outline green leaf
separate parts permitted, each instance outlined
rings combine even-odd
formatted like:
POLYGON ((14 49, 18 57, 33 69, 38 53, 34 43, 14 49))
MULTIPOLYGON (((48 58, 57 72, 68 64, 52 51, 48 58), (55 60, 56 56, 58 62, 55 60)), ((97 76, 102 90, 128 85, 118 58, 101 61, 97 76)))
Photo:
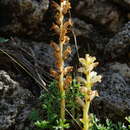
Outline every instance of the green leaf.
POLYGON ((66 129, 70 127, 69 123, 68 122, 67 124, 65 119, 64 121, 60 119, 61 120, 57 120, 57 126, 52 127, 56 130, 63 129, 65 128, 66 129))
POLYGON ((37 110, 33 109, 31 113, 30 112, 28 119, 29 117, 29 121, 30 120, 36 121, 41 119, 40 118, 39 114, 37 110))
POLYGON ((37 127, 42 128, 48 128, 49 122, 44 120, 42 121, 36 121, 35 124, 37 127))
POLYGON ((125 118, 130 124, 130 115, 129 117, 125 117, 125 118))
POLYGON ((0 37, 0 43, 4 43, 9 41, 9 39, 7 39, 0 37))

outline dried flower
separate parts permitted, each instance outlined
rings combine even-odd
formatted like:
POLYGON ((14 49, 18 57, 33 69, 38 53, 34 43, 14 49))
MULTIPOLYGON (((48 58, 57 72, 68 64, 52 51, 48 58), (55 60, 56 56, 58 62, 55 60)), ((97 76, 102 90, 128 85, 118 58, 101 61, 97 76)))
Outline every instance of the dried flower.
POLYGON ((67 59, 70 54, 71 54, 72 50, 70 46, 68 46, 66 50, 64 52, 63 58, 64 60, 67 59))
POLYGON ((51 30, 54 30, 55 32, 59 37, 59 43, 51 42, 51 45, 54 49, 54 55, 56 59, 55 65, 56 67, 56 71, 52 70, 51 69, 51 74, 56 78, 54 79, 58 80, 58 86, 60 93, 61 97, 60 106, 60 116, 62 121, 66 120, 65 119, 65 90, 69 85, 72 81, 72 77, 67 74, 72 71, 73 67, 70 66, 64 67, 64 63, 67 58, 68 58, 69 54, 71 54, 71 48, 68 46, 69 47, 65 47, 66 46, 70 39, 67 35, 67 34, 70 30, 71 25, 72 27, 72 22, 69 18, 69 20, 65 20, 64 17, 64 15, 68 13, 71 7, 69 0, 60 0, 60 4, 57 3, 53 1, 52 4, 52 8, 53 6, 56 10, 56 14, 55 17, 56 21, 53 24, 51 28, 51 30), (67 48, 65 50, 64 47, 67 48))
POLYGON ((56 31, 54 32, 58 35, 60 35, 60 30, 59 26, 53 23, 52 27, 49 29, 56 31))
POLYGON ((50 44, 51 47, 55 49, 56 52, 60 52, 60 48, 59 45, 58 45, 54 42, 52 41, 50 44))
POLYGON ((72 83, 72 77, 71 76, 67 76, 64 81, 65 87, 64 85, 65 89, 72 83))
POLYGON ((63 71, 64 75, 65 75, 70 72, 72 72, 73 68, 72 66, 68 66, 66 67, 65 67, 63 71))

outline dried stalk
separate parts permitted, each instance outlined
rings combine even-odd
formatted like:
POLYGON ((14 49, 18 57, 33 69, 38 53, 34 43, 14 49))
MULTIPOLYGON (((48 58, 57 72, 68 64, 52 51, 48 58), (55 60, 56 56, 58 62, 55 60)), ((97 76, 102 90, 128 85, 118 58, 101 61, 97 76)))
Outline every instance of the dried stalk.
POLYGON ((64 16, 67 14, 71 7, 70 4, 69 0, 60 0, 60 5, 54 1, 52 5, 57 11, 55 18, 56 18, 56 22, 53 25, 51 29, 53 29, 59 37, 59 42, 57 45, 55 42, 51 42, 51 46, 53 47, 55 51, 54 54, 56 59, 56 63, 55 63, 57 70, 51 70, 51 73, 55 78, 58 82, 58 86, 60 93, 61 97, 60 106, 60 117, 63 122, 65 119, 65 88, 68 86, 72 79, 71 76, 68 76, 68 73, 72 71, 72 67, 71 66, 65 67, 64 63, 65 61, 68 57, 71 52, 71 48, 70 47, 66 47, 66 49, 64 49, 64 46, 68 46, 66 45, 69 41, 69 36, 68 38, 67 34, 70 28, 71 25, 72 27, 72 23, 70 19, 66 21, 65 22, 64 16))

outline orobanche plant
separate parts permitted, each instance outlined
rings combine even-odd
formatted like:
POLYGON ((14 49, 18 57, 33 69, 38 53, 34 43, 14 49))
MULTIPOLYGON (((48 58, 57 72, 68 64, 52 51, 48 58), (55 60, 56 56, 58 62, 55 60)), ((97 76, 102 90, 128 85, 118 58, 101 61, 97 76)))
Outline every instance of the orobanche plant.
POLYGON ((92 57, 87 54, 86 54, 85 58, 79 58, 79 60, 82 65, 83 66, 78 69, 79 72, 84 74, 85 78, 81 77, 78 77, 78 81, 80 82, 80 92, 83 94, 84 98, 84 99, 79 98, 81 97, 77 97, 77 100, 80 105, 81 103, 81 105, 83 109, 83 119, 82 117, 81 121, 83 124, 83 130, 88 130, 91 124, 90 123, 89 110, 90 104, 92 100, 95 96, 99 96, 98 95, 97 91, 92 90, 92 86, 93 87, 95 83, 100 82, 101 82, 101 76, 99 75, 94 71, 93 70, 98 64, 98 62, 95 62, 96 58, 94 57, 92 57))
POLYGON ((59 38, 58 43, 52 42, 51 41, 51 45, 54 49, 54 55, 56 59, 56 64, 55 62, 56 69, 54 70, 53 68, 51 71, 52 76, 57 80, 58 86, 60 93, 61 98, 60 103, 60 117, 63 122, 65 119, 65 88, 71 83, 72 79, 72 78, 69 74, 69 72, 71 72, 73 68, 70 66, 65 66, 65 61, 71 53, 71 47, 66 44, 69 43, 69 39, 70 39, 67 35, 67 34, 70 30, 71 25, 72 27, 72 22, 70 18, 66 20, 64 17, 68 14, 71 7, 69 0, 60 0, 60 4, 57 3, 53 1, 52 6, 56 9, 55 22, 55 24, 54 22, 51 29, 53 29, 55 31, 59 38))

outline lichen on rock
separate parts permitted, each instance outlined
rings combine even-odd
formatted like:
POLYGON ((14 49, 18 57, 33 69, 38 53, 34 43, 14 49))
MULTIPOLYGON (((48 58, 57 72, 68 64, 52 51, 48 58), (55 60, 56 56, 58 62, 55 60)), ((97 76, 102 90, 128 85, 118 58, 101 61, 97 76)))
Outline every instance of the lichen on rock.
MULTIPOLYGON (((14 81, 8 74, 8 73, 2 70, 0 72, 0 130, 10 130, 10 128, 14 126, 16 123, 17 121, 17 126, 20 120, 20 122, 24 122, 27 118, 28 115, 31 110, 31 102, 30 102, 33 98, 33 97, 32 93, 28 90, 27 89, 23 89, 18 82, 14 81), (22 118, 21 117, 19 121, 19 115, 20 116, 23 115, 22 118)), ((18 130, 18 128, 15 129, 18 130)))
POLYGON ((95 99, 92 104, 92 107, 95 114, 101 119, 107 119, 107 118, 111 119, 115 121, 124 121, 125 117, 128 116, 129 116, 130 110, 130 88, 125 79, 120 73, 111 71, 107 71, 102 74, 103 76, 102 82, 95 87, 95 90, 96 88, 99 94, 99 97, 95 98, 95 99))

